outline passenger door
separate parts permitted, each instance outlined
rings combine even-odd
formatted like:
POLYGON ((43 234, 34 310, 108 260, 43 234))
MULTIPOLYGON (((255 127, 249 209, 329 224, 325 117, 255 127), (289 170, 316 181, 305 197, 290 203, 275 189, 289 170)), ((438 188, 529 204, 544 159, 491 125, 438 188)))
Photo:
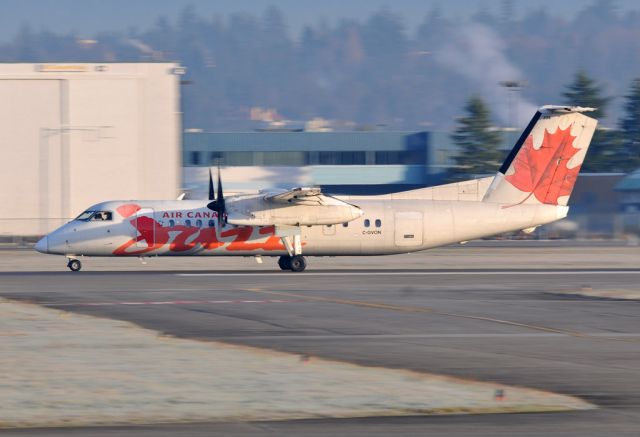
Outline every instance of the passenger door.
POLYGON ((401 247, 420 246, 423 242, 423 216, 422 212, 395 212, 395 245, 401 247))

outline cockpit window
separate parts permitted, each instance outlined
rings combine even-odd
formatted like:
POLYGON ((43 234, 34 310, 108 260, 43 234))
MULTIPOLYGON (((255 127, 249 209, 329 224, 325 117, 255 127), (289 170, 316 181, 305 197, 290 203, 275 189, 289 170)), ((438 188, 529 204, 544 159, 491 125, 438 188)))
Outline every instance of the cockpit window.
POLYGON ((82 213, 77 217, 76 216, 76 220, 85 221, 87 221, 93 216, 94 212, 95 211, 86 211, 82 213))
POLYGON ((112 211, 85 211, 76 218, 76 220, 83 221, 112 221, 112 211))
POLYGON ((108 211, 96 211, 91 219, 93 221, 111 221, 112 219, 112 212, 108 211))

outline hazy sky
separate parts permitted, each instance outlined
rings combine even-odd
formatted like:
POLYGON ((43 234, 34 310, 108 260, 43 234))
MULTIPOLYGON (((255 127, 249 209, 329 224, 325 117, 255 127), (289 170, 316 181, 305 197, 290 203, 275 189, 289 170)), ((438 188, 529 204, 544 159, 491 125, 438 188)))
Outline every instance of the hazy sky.
MULTIPOLYGON (((410 29, 418 25, 426 13, 435 5, 439 5, 444 14, 450 17, 459 16, 464 18, 484 7, 495 12, 500 11, 506 0, 0 0, 0 41, 5 41, 13 37, 22 25, 29 24, 34 30, 47 29, 55 32, 74 33, 80 36, 90 36, 98 32, 108 30, 123 30, 132 26, 145 28, 154 23, 159 14, 174 18, 188 4, 194 5, 197 12, 205 16, 216 14, 227 14, 238 11, 260 13, 269 5, 278 5, 284 13, 291 30, 296 33, 306 23, 314 24, 324 19, 330 22, 343 18, 363 19, 373 11, 386 8, 401 15, 410 29)), ((579 9, 597 0, 512 0, 516 16, 530 9, 549 8, 553 14, 571 17, 579 9)), ((613 0, 620 10, 640 10, 640 0, 613 0)))

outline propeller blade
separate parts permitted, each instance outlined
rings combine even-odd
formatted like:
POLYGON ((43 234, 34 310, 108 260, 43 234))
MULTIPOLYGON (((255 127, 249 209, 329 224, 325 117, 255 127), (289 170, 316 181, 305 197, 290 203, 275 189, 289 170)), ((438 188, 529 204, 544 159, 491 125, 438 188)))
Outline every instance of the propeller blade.
POLYGON ((218 187, 217 197, 216 199, 219 204, 224 208, 224 204, 225 204, 224 200, 223 187, 222 188, 221 174, 220 167, 218 167, 218 177, 217 181, 218 187))
POLYGON ((218 164, 217 186, 218 184, 217 193, 215 192, 212 176, 211 169, 209 169, 209 203, 207 204, 207 208, 217 213, 218 219, 218 228, 221 229, 224 225, 226 221, 226 207, 222 184, 220 167, 218 164))
POLYGON ((212 176, 211 170, 209 167, 209 189, 208 200, 212 201, 215 200, 215 194, 212 176))
POLYGON ((220 166, 218 164, 218 175, 217 182, 218 186, 216 202, 216 209, 218 213, 218 218, 219 226, 222 227, 225 219, 226 212, 226 208, 223 191, 220 166))

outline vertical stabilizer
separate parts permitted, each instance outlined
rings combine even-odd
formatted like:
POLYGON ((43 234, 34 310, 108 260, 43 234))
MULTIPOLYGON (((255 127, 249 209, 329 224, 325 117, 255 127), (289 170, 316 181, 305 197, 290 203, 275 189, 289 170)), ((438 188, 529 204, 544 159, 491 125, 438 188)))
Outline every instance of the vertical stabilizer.
POLYGON ((597 125, 597 121, 582 114, 595 109, 569 106, 543 106, 538 110, 501 167, 484 197, 483 202, 501 203, 513 205, 522 204, 540 204, 563 205, 567 204, 597 125))

